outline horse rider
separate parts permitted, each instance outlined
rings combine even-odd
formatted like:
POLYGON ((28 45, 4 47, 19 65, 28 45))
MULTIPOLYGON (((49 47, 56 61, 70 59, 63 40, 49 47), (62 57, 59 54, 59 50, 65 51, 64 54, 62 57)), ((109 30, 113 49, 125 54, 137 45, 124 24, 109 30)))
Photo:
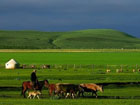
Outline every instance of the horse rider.
POLYGON ((38 80, 36 74, 36 70, 33 70, 31 74, 31 80, 33 87, 34 91, 38 85, 38 80))

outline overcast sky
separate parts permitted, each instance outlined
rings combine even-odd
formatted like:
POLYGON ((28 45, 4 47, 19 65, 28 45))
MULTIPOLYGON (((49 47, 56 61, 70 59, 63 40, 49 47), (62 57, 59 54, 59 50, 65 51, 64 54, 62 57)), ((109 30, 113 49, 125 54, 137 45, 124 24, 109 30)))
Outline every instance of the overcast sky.
POLYGON ((52 31, 69 31, 85 29, 97 29, 101 28, 106 29, 114 29, 122 31, 137 37, 140 37, 140 0, 0 0, 0 30, 31 30, 52 31))

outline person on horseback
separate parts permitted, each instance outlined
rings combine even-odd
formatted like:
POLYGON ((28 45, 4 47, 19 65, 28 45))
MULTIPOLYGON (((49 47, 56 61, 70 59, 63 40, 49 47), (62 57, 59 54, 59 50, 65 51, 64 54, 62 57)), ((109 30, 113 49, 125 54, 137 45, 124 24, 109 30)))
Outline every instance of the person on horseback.
POLYGON ((38 80, 36 74, 36 70, 33 70, 32 74, 31 72, 31 80, 33 87, 34 91, 38 85, 38 80))

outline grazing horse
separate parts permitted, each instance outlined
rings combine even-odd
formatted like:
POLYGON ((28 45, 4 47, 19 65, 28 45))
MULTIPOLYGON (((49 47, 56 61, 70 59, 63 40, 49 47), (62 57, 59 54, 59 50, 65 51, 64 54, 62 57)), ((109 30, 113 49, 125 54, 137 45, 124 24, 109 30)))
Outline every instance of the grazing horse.
POLYGON ((75 97, 78 92, 82 92, 83 90, 80 86, 80 85, 73 84, 65 83, 57 83, 55 88, 55 92, 59 97, 61 95, 66 97, 66 98, 70 95, 73 99, 75 97))
POLYGON ((87 83, 89 84, 80 84, 80 88, 81 86, 84 90, 84 92, 82 92, 82 97, 83 95, 83 93, 86 92, 92 92, 92 96, 93 96, 93 92, 96 96, 97 99, 97 91, 99 91, 103 92, 103 87, 102 86, 91 83, 87 83))
MULTIPOLYGON (((28 81, 24 81, 22 84, 22 90, 21 95, 24 95, 24 99, 26 96, 25 94, 28 89, 33 89, 33 85, 32 82, 28 81)), ((41 92, 42 89, 45 84, 45 87, 47 87, 48 82, 49 84, 48 80, 43 80, 45 81, 39 81, 35 89, 35 90, 39 90, 41 92)))
POLYGON ((53 92, 54 94, 56 89, 56 84, 46 84, 46 88, 50 89, 49 90, 49 94, 51 97, 53 92))

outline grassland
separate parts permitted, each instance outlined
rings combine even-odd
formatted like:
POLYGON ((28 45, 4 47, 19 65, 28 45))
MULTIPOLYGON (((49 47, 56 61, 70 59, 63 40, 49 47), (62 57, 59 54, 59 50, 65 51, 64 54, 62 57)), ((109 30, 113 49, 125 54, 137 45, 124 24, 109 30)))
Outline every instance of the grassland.
POLYGON ((0 104, 1 105, 20 105, 18 104, 23 105, 37 105, 39 104, 44 105, 48 104, 46 105, 139 105, 140 101, 140 100, 134 100, 126 99, 128 100, 123 99, 119 99, 115 100, 109 99, 105 100, 107 99, 102 100, 96 99, 86 99, 80 100, 82 99, 72 100, 63 100, 65 99, 59 100, 45 100, 47 99, 39 100, 35 100, 19 99, 15 100, 11 99, 2 99, 2 101, 0 100, 1 101, 0 104))
POLYGON ((114 48, 118 49, 120 48, 131 49, 135 49, 140 48, 140 39, 134 37, 123 32, 117 31, 118 30, 104 29, 93 29, 89 30, 74 31, 68 32, 48 32, 30 31, 0 31, 0 49, 109 49, 114 48))
MULTIPOLYGON (((30 73, 31 73, 33 69, 22 69, 10 70, 0 69, 1 70, 0 74, 0 105, 19 105, 20 102, 20 105, 36 105, 41 104, 46 105, 44 104, 62 105, 66 104, 71 105, 92 105, 90 104, 95 105, 97 104, 102 105, 109 105, 107 104, 116 105, 127 105, 131 104, 135 105, 139 104, 139 102, 140 94, 139 96, 140 91, 139 87, 140 85, 136 84, 124 85, 111 85, 104 86, 104 93, 98 92, 99 99, 95 99, 95 97, 91 97, 91 94, 86 94, 85 93, 86 97, 82 97, 75 99, 60 99, 53 97, 49 97, 47 88, 44 88, 42 93, 43 93, 40 100, 34 99, 36 100, 23 99, 23 96, 20 96, 21 90, 21 85, 23 81, 31 80, 30 79, 30 73)), ((45 69, 42 69, 37 71, 37 75, 39 80, 48 79, 50 83, 72 83, 76 84, 83 83, 97 83, 126 82, 138 82, 140 79, 140 75, 137 71, 137 73, 115 73, 105 74, 107 73, 101 74, 95 71, 94 73, 90 70, 76 70, 78 71, 72 70, 65 70, 53 69, 49 70, 45 69)))
POLYGON ((31 52, 32 53, 37 52, 35 53, 40 52, 52 52, 50 53, 55 52, 57 53, 60 52, 62 53, 63 51, 64 53, 69 52, 69 53, 76 52, 140 52, 140 49, 0 49, 0 52, 31 52))
MULTIPOLYGON (((140 74, 139 72, 133 73, 131 69, 129 70, 131 71, 124 70, 123 73, 116 73, 116 71, 112 69, 111 73, 106 73, 106 70, 100 70, 100 73, 98 68, 93 71, 92 69, 79 69, 74 70, 72 69, 70 70, 54 69, 45 70, 47 69, 41 69, 37 71, 38 77, 39 80, 43 80, 47 79, 52 83, 62 82, 73 83, 77 84, 80 83, 104 83, 121 82, 139 82, 140 78, 140 74)), ((26 81, 30 80, 30 75, 33 69, 25 69, 9 70, 1 69, 0 74, 1 74, 0 79, 0 86, 7 87, 7 86, 11 86, 20 87, 22 82, 22 81, 26 81)))
POLYGON ((1 50, 0 57, 0 105, 36 105, 40 104, 44 105, 48 104, 49 105, 65 105, 63 104, 72 105, 128 105, 139 105, 140 93, 140 84, 124 84, 120 85, 112 84, 111 83, 122 82, 122 83, 129 82, 140 82, 140 72, 137 71, 133 73, 131 69, 138 69, 140 66, 139 61, 140 63, 139 57, 140 55, 139 50, 131 50, 123 52, 122 50, 118 51, 106 50, 108 51, 98 51, 100 50, 89 52, 50 52, 39 50, 18 50, 19 52, 14 51, 10 50, 1 50), (24 99, 20 96, 21 90, 21 85, 23 81, 30 81, 30 75, 33 69, 28 69, 30 68, 25 69, 5 70, 3 65, 11 58, 15 59, 21 64, 25 64, 30 65, 34 64, 38 66, 45 64, 49 64, 53 66, 51 69, 40 69, 42 68, 37 69, 37 75, 39 80, 48 79, 50 83, 72 83, 76 84, 85 83, 110 83, 110 84, 104 86, 104 93, 98 92, 99 99, 95 99, 95 97, 91 97, 91 94, 86 94, 87 97, 82 97, 75 99, 61 99, 50 97, 49 98, 48 91, 45 87, 43 90, 42 95, 40 100, 35 99, 35 100, 24 99), (123 64, 123 72, 119 73, 116 73, 116 68, 120 69, 123 64), (111 73, 106 73, 107 68, 111 69, 111 73), (62 65, 69 65, 69 68, 62 67, 62 65), (54 67, 55 63, 58 67, 54 67), (73 68, 73 64, 77 65, 73 68), (94 63, 94 69, 92 66, 94 63), (82 65, 82 67, 79 66, 82 65), (137 68, 136 66, 137 63, 137 68))
POLYGON ((0 55, 0 64, 4 64, 3 65, 9 60, 12 58, 16 59, 19 63, 24 64, 92 64, 105 65, 109 64, 110 65, 122 65, 120 64, 129 65, 134 65, 138 64, 139 66, 140 58, 139 60, 140 53, 138 52, 127 52, 129 53, 123 52, 89 52, 85 52, 79 53, 81 52, 75 53, 67 53, 61 52, 63 53, 59 53, 53 52, 55 53, 38 52, 28 52, 30 53, 24 52, 10 52, 12 53, 6 52, 1 52, 0 55))

